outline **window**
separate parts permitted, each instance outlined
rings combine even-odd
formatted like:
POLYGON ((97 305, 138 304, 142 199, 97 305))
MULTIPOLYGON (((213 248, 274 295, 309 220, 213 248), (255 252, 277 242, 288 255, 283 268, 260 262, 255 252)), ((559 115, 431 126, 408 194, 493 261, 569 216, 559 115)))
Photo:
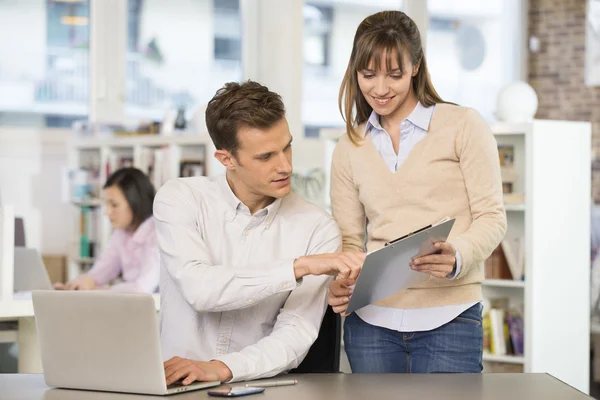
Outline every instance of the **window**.
POLYGON ((0 124, 12 123, 26 125, 46 126, 49 120, 54 124, 63 125, 74 118, 83 118, 87 116, 89 95, 89 4, 87 0, 72 1, 46 0, 24 0, 20 1, 0 1, 0 105, 0 124), (63 115, 66 119, 61 121, 63 115))
POLYGON ((215 26, 214 37, 214 60, 229 60, 239 62, 241 61, 241 32, 240 13, 239 0, 214 0, 214 22, 215 26))
POLYGON ((304 9, 305 30, 304 35, 304 48, 303 97, 302 112, 306 137, 318 137, 320 128, 344 126, 338 108, 338 98, 339 88, 348 63, 355 31, 364 18, 379 11, 393 9, 402 9, 403 0, 307 0, 304 9))
POLYGON ((309 4, 305 5, 303 10, 305 23, 304 30, 304 49, 303 54, 306 66, 328 67, 330 64, 330 44, 332 31, 333 15, 333 7, 329 5, 309 4))
POLYGON ((457 0, 450 3, 443 0, 428 0, 429 20, 426 55, 433 84, 443 99, 477 109, 487 121, 493 121, 497 95, 503 86, 518 78, 518 71, 514 67, 518 62, 518 50, 510 46, 519 41, 515 39, 516 32, 506 21, 520 21, 519 17, 510 6, 511 2, 503 0, 492 0, 484 2, 473 0, 457 0))
POLYGON ((132 119, 162 119, 167 108, 184 108, 191 113, 206 103, 226 81, 237 81, 242 79, 241 49, 241 26, 239 0, 183 0, 157 1, 129 0, 128 45, 126 77, 126 116, 132 119))

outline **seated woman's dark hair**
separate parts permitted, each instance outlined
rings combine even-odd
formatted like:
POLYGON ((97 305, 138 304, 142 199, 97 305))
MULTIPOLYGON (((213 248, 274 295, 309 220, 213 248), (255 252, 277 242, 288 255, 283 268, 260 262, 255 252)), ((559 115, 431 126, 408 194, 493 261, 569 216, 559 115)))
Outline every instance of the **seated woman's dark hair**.
POLYGON ((148 177, 139 169, 129 167, 117 170, 109 176, 104 186, 105 189, 109 187, 116 186, 120 189, 127 201, 133 214, 132 228, 137 229, 148 217, 152 216, 153 210, 153 203, 156 192, 154 187, 148 177))

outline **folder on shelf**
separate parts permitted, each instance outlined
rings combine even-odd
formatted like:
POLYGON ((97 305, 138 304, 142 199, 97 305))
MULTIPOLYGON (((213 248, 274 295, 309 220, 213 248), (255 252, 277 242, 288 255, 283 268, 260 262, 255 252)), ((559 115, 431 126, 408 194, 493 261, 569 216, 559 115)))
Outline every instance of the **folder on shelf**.
POLYGON ((348 314, 368 305, 383 299, 400 291, 414 286, 428 279, 430 275, 425 273, 412 270, 409 265, 414 258, 439 252, 433 245, 437 242, 446 240, 456 220, 447 218, 434 225, 429 225, 409 234, 387 243, 385 247, 368 254, 356 284, 347 309, 348 314))

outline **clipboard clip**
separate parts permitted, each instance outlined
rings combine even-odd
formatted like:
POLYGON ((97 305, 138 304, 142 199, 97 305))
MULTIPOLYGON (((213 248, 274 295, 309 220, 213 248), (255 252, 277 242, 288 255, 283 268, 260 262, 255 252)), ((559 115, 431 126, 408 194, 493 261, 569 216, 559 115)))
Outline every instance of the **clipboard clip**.
POLYGON ((403 236, 386 243, 385 243, 384 247, 391 245, 411 236, 423 231, 432 227, 434 225, 429 225, 409 233, 403 236))
POLYGON ((384 247, 397 243, 397 242, 409 237, 413 235, 435 226, 439 225, 450 220, 452 218, 448 217, 444 217, 444 218, 437 222, 437 223, 430 225, 428 225, 415 231, 409 233, 403 236, 389 242, 385 243, 384 247))

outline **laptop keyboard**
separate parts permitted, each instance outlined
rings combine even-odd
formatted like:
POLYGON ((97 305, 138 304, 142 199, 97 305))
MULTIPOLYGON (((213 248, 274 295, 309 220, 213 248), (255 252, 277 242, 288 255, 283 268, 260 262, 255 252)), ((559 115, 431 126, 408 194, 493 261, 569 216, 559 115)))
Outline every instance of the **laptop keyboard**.
POLYGON ((167 389, 171 389, 180 387, 184 386, 181 379, 167 386, 167 389))

